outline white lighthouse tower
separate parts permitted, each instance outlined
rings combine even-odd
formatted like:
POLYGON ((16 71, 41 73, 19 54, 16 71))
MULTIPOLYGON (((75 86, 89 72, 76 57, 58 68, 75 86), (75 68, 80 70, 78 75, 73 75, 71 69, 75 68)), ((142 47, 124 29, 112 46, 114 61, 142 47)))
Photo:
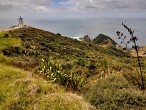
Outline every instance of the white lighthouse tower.
POLYGON ((20 18, 18 20, 19 24, 18 25, 19 27, 23 27, 23 19, 20 15, 20 18))

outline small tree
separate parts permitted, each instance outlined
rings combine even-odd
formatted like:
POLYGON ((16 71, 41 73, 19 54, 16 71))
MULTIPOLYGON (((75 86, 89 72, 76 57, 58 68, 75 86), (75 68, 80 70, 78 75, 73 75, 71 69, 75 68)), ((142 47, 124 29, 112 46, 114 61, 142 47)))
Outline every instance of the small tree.
POLYGON ((142 66, 139 54, 139 45, 138 47, 137 42, 138 38, 135 36, 134 35, 134 30, 133 30, 124 24, 123 23, 122 21, 122 26, 127 30, 130 35, 130 37, 128 41, 126 41, 126 37, 128 36, 125 36, 122 32, 118 31, 116 32, 119 40, 120 39, 121 39, 121 43, 124 44, 125 48, 123 49, 126 50, 128 49, 128 45, 129 43, 133 43, 132 47, 136 52, 137 61, 139 70, 138 73, 140 74, 141 84, 141 90, 145 90, 144 79, 142 68, 142 66))

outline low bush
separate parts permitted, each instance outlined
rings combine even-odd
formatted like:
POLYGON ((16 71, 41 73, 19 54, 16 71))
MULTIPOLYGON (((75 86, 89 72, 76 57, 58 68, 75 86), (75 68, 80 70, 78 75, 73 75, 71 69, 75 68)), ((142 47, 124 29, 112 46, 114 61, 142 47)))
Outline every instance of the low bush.
MULTIPOLYGON (((80 74, 76 74, 78 73, 68 71, 68 69, 66 70, 63 68, 65 64, 63 65, 57 63, 52 61, 50 61, 46 59, 42 59, 42 62, 41 62, 39 67, 37 71, 40 75, 43 75, 46 79, 51 80, 56 83, 58 83, 62 85, 68 89, 71 89, 75 91, 77 90, 81 90, 81 87, 82 89, 84 82, 85 84, 85 78, 80 74)), ((71 66, 70 64, 69 67, 71 66)))
MULTIPOLYGON (((139 74, 135 73, 125 73, 127 74, 123 74, 125 79, 127 79, 127 81, 135 86, 141 90, 142 88, 142 84, 140 79, 139 74)), ((143 77, 143 81, 144 79, 143 84, 146 85, 146 76, 144 73, 143 77)))
POLYGON ((17 47, 10 46, 2 50, 3 54, 7 56, 16 56, 21 54, 21 49, 18 47, 17 47))
POLYGON ((87 91, 86 95, 86 99, 98 109, 107 110, 119 110, 133 109, 137 109, 141 110, 142 109, 146 109, 146 94, 142 94, 142 91, 138 90, 133 86, 129 84, 127 80, 121 75, 112 75, 107 78, 103 79, 97 81, 96 85, 95 85, 87 91))

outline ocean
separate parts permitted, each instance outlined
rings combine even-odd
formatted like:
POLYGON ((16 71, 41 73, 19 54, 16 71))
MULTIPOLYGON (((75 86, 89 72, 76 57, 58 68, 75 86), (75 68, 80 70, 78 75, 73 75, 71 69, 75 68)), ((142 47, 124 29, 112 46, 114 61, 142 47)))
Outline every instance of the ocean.
MULTIPOLYGON (((32 26, 38 28, 42 29, 55 33, 59 33, 64 36, 75 38, 82 37, 85 35, 89 35, 92 39, 96 37, 96 36, 100 34, 104 34, 109 36, 113 39, 118 43, 120 43, 120 41, 116 35, 116 31, 120 31, 124 33, 127 37, 129 36, 127 31, 123 28, 122 23, 122 22, 131 28, 135 31, 135 36, 139 37, 138 38, 138 43, 140 46, 145 45, 146 45, 146 18, 142 19, 143 18, 94 18, 74 19, 52 19, 46 18, 32 19, 24 18, 24 24, 32 26)), ((13 18, 14 19, 0 19, 0 29, 5 29, 18 24, 18 20, 13 18)))

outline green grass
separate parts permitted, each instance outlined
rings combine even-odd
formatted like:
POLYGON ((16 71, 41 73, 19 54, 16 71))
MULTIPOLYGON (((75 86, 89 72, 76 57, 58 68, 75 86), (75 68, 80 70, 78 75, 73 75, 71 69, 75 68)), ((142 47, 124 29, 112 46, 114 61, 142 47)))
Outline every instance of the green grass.
POLYGON ((100 45, 104 45, 102 44, 108 45, 106 44, 110 42, 108 41, 110 41, 112 45, 110 46, 114 45, 117 45, 117 43, 108 36, 107 36, 103 34, 99 34, 98 36, 93 39, 93 43, 100 45))
POLYGON ((86 103, 84 99, 80 96, 67 92, 65 92, 64 88, 58 85, 51 83, 47 82, 43 79, 39 77, 34 75, 34 76, 30 74, 30 72, 10 66, 4 65, 5 64, 0 64, 0 82, 1 80, 0 87, 0 110, 35 110, 33 109, 42 110, 88 110, 94 110, 92 106, 89 105, 91 104, 86 103))
POLYGON ((7 64, 11 62, 13 59, 13 58, 5 56, 1 53, 0 56, 0 62, 3 63, 7 64))
POLYGON ((86 97, 90 102, 91 103, 96 106, 97 109, 102 110, 133 110, 137 109, 144 110, 146 109, 146 94, 143 94, 143 92, 139 90, 134 86, 129 83, 122 75, 118 74, 114 74, 104 79, 100 79, 96 81, 95 85, 91 85, 89 90, 86 93, 86 97))
MULTIPOLYGON (((94 109, 90 104, 86 102, 83 97, 87 91, 87 100, 92 104, 98 108, 104 109, 109 108, 114 109, 123 108, 120 106, 128 107, 126 101, 133 101, 132 103, 139 98, 142 99, 142 98, 141 91, 137 90, 135 85, 131 84, 129 79, 124 79, 123 76, 117 76, 114 78, 110 74, 136 73, 136 69, 132 65, 127 57, 128 55, 122 51, 115 48, 116 43, 111 39, 104 35, 100 35, 94 42, 97 43, 106 45, 105 40, 111 40, 112 46, 102 47, 95 44, 87 42, 83 42, 56 34, 35 28, 29 27, 27 28, 22 28, 10 31, 0 32, 0 82, 0 110, 35 110, 33 109, 42 110, 90 110, 94 109), (48 81, 44 80, 49 77, 42 74, 36 74, 37 66, 41 65, 40 69, 41 71, 48 66, 46 65, 42 65, 41 64, 41 59, 49 60, 60 66, 61 68, 61 73, 64 72, 68 74, 73 73, 78 75, 86 79, 86 83, 85 84, 80 91, 74 91, 70 89, 66 89, 58 83, 56 84, 52 81, 48 79, 48 81), (119 105, 115 102, 118 100, 124 102, 119 105), (71 93, 76 92, 82 95, 81 96, 71 93), (100 103, 101 100, 105 103, 100 103), (36 61, 38 64, 34 65, 36 61), (12 66, 14 66, 20 67, 18 68, 12 66), (30 71, 24 71, 26 70, 32 70, 30 71), (126 88, 122 87, 126 85, 126 88)), ((145 107, 139 104, 145 102, 142 100, 142 102, 138 101, 139 106, 145 107)), ((51 68, 53 69, 57 68, 51 65, 47 68, 53 67, 51 68)), ((142 61, 146 62, 146 58, 142 61)), ((56 73, 60 70, 56 69, 56 73)), ((47 72, 43 73, 46 74, 47 72)), ((56 78, 52 79, 55 80, 56 78)), ((67 78, 70 79, 70 77, 67 78)))
MULTIPOLYGON (((124 65, 126 64, 121 61, 121 57, 123 60, 127 56, 124 52, 113 47, 109 47, 105 48, 99 47, 96 45, 92 43, 83 42, 73 39, 65 37, 52 33, 46 31, 31 27, 27 27, 29 28, 20 28, 6 33, 14 36, 10 38, 16 38, 21 39, 21 45, 17 48, 16 49, 14 44, 11 48, 8 48, 5 44, 5 49, 4 46, 0 46, 1 47, 5 50, 6 55, 12 58, 16 57, 14 58, 16 59, 11 61, 11 64, 16 64, 18 60, 22 62, 24 61, 25 57, 27 57, 35 61, 40 62, 40 59, 45 58, 47 58, 56 62, 59 64, 67 65, 67 64, 71 65, 72 68, 68 69, 66 68, 69 72, 73 72, 78 73, 80 70, 84 76, 89 77, 91 76, 102 72, 102 67, 100 66, 100 62, 99 58, 106 58, 110 65, 110 71, 114 70, 115 72, 119 71, 115 68, 117 67, 120 68, 124 65), (76 62, 80 62, 80 58, 84 63, 83 65, 76 62), (93 71, 92 68, 93 66, 96 66, 93 71)), ((5 42, 10 46, 11 46, 11 42, 5 42)), ((4 57, 2 56, 1 60, 4 60, 4 57)), ((13 43, 15 44, 19 44, 19 40, 18 43, 13 43)), ((7 39, 9 38, 4 38, 7 39)))
POLYGON ((21 40, 13 36, 12 34, 5 32, 1 31, 3 32, 0 32, 0 50, 1 50, 9 46, 15 46, 13 47, 21 46, 21 40), (10 37, 4 37, 5 35, 6 34, 10 37))

